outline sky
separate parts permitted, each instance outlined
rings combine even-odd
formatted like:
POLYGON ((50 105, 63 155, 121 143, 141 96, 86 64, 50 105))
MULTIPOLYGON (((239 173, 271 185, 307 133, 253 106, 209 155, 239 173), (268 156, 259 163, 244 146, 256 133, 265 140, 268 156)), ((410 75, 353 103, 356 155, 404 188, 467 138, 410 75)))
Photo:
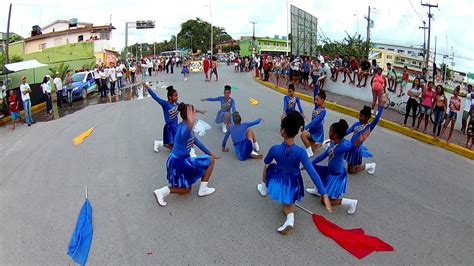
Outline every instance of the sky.
MULTIPOLYGON (((330 1, 314 0, 178 0, 171 1, 155 0, 125 1, 121 0, 109 1, 86 0, 72 1, 68 4, 58 0, 12 0, 12 8, 11 31, 28 37, 32 25, 44 26, 58 19, 78 18, 79 22, 91 22, 97 25, 112 23, 117 29, 112 32, 113 47, 118 50, 124 47, 125 37, 125 22, 140 20, 156 20, 156 28, 143 30, 129 29, 129 43, 161 41, 167 39, 178 32, 182 22, 197 17, 212 22, 215 26, 223 27, 234 39, 252 35, 252 21, 256 22, 256 36, 287 35, 287 4, 297 6, 318 18, 318 34, 340 41, 346 36, 346 32, 350 34, 359 33, 365 38, 367 22, 364 17, 368 12, 368 6, 371 5, 371 18, 375 21, 371 33, 372 41, 418 46, 423 46, 423 30, 419 29, 424 19, 428 24, 427 7, 422 7, 419 0, 334 0, 330 1)), ((474 8, 474 0, 438 0, 430 4, 438 4, 440 8, 432 8, 433 15, 431 37, 431 49, 435 44, 435 35, 437 38, 437 62, 441 62, 442 54, 454 55, 454 69, 466 72, 474 72, 474 17, 471 12, 474 8)), ((3 0, 0 6, 0 32, 7 32, 8 2, 3 0)))

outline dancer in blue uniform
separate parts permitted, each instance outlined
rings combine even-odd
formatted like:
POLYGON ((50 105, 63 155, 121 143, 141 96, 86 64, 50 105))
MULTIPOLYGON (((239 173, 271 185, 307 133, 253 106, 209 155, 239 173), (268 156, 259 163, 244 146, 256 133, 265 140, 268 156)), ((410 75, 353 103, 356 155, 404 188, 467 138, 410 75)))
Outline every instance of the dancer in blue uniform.
MULTIPOLYGON (((178 125, 178 97, 179 99, 178 93, 173 86, 169 86, 166 88, 167 92, 167 101, 159 97, 150 87, 148 83, 143 83, 143 87, 147 89, 148 92, 151 96, 157 103, 161 105, 163 112, 165 123, 163 130, 163 141, 154 140, 154 151, 159 153, 163 146, 171 150, 173 146, 174 139, 178 125)), ((205 114, 206 111, 195 110, 199 113, 205 114)))
POLYGON ((301 135, 301 139, 303 143, 306 148, 307 155, 311 158, 314 154, 312 149, 317 149, 321 147, 324 140, 324 131, 323 126, 324 120, 326 113, 325 103, 326 95, 324 91, 320 91, 314 98, 315 107, 312 113, 312 121, 305 126, 305 131, 301 135))
POLYGON ((238 112, 234 112, 232 115, 233 124, 229 126, 228 130, 225 135, 222 144, 222 152, 227 152, 230 150, 226 146, 227 141, 230 135, 231 136, 234 147, 235 152, 239 160, 243 161, 249 158, 262 159, 262 155, 257 153, 259 150, 259 146, 257 142, 256 136, 254 132, 250 127, 257 125, 263 122, 263 121, 260 117, 254 121, 242 123, 240 114, 238 112))
POLYGON ((227 127, 230 125, 231 121, 231 113, 235 112, 236 111, 235 102, 233 98, 231 98, 231 86, 229 85, 225 85, 224 90, 224 96, 220 96, 215 98, 205 98, 200 100, 203 101, 209 101, 214 102, 212 101, 217 101, 221 103, 221 109, 218 111, 215 122, 218 124, 222 123, 222 132, 225 133, 227 132, 227 127))
POLYGON ((208 187, 208 182, 213 170, 216 159, 219 159, 202 144, 199 139, 194 136, 193 126, 196 121, 195 110, 193 106, 189 104, 179 103, 178 110, 183 121, 178 126, 175 137, 173 148, 166 163, 167 171, 167 178, 170 185, 156 190, 154 192, 155 197, 159 205, 163 206, 167 205, 164 198, 171 193, 185 194, 190 192, 193 184, 200 179, 201 181, 198 196, 205 196, 214 193, 216 189, 208 187), (206 155, 192 158, 189 154, 190 149, 193 144, 200 148, 206 155))
POLYGON ((301 114, 295 111, 290 111, 281 122, 280 134, 284 138, 284 142, 280 144, 272 146, 264 160, 265 165, 263 171, 263 182, 257 185, 258 192, 263 196, 269 195, 274 200, 279 201, 287 217, 285 223, 276 230, 282 234, 287 234, 292 228, 294 224, 294 211, 293 206, 296 201, 300 201, 304 195, 304 185, 299 167, 301 162, 317 187, 318 191, 323 195, 323 201, 328 211, 332 212, 330 201, 325 188, 320 178, 314 169, 304 149, 298 146, 294 143, 294 139, 300 130, 304 125, 304 120, 301 114), (276 163, 272 163, 275 159, 276 163))
POLYGON ((296 106, 298 106, 298 108, 304 119, 304 115, 303 110, 301 106, 300 99, 299 97, 295 96, 295 89, 294 84, 290 83, 288 86, 288 95, 284 96, 283 103, 284 104, 283 111, 281 118, 282 120, 290 111, 294 111, 296 110, 296 106))
MULTIPOLYGON (((331 141, 329 147, 312 161, 313 166, 320 177, 324 185, 330 199, 332 206, 339 205, 349 206, 348 214, 353 214, 355 213, 358 201, 354 199, 342 198, 340 197, 346 192, 347 182, 347 174, 345 166, 344 154, 352 149, 352 143, 344 138, 344 137, 348 128, 348 123, 342 119, 337 122, 332 124, 329 130, 329 137, 331 141), (316 165, 326 158, 328 158, 328 162, 327 166, 316 165)), ((318 192, 317 188, 309 188, 305 190, 310 194, 320 196, 318 192)))
POLYGON ((348 163, 348 172, 351 174, 356 174, 367 169, 367 173, 371 174, 375 174, 376 163, 368 163, 362 166, 362 157, 370 157, 372 156, 365 146, 362 145, 369 136, 372 130, 374 129, 382 115, 384 109, 383 104, 378 106, 378 110, 376 116, 373 121, 369 124, 369 120, 371 117, 371 107, 365 106, 360 112, 359 117, 359 121, 353 124, 347 131, 347 135, 353 133, 351 140, 352 145, 352 149, 344 156, 348 163))

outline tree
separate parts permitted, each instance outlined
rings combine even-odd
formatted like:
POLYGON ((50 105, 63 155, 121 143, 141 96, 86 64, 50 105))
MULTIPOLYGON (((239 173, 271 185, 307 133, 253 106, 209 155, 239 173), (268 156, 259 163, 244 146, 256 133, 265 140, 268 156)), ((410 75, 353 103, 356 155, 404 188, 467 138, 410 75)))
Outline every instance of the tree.
POLYGON ((367 42, 362 38, 360 34, 355 34, 352 36, 346 33, 348 35, 341 41, 335 41, 328 38, 321 40, 322 46, 318 47, 318 50, 322 52, 322 54, 327 55, 331 57, 334 57, 338 55, 343 55, 354 56, 359 59, 364 56, 368 56, 368 49, 367 42))
MULTIPOLYGON (((195 19, 191 19, 181 24, 181 29, 178 35, 178 47, 183 47, 188 49, 194 52, 200 49, 202 52, 206 52, 210 49, 211 29, 211 24, 198 18, 195 19)), ((230 40, 233 38, 225 32, 225 28, 221 27, 213 26, 213 45, 220 42, 230 40)))
POLYGON ((48 68, 48 69, 50 73, 48 74, 52 77, 54 77, 56 76, 56 72, 59 72, 59 78, 60 76, 61 80, 64 80, 66 75, 67 71, 71 70, 69 66, 63 62, 56 66, 48 68))

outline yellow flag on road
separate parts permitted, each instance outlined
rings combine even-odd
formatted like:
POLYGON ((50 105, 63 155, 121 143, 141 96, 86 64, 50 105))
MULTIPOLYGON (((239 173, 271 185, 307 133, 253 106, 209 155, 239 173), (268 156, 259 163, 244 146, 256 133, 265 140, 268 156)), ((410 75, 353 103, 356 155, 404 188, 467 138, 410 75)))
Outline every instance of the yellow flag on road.
POLYGON ((249 98, 249 100, 250 104, 255 105, 259 104, 259 103, 256 99, 252 98, 249 98))
POLYGON ((95 127, 92 127, 87 130, 79 135, 78 135, 75 137, 74 137, 73 141, 75 145, 80 145, 84 140, 86 138, 90 135, 95 128, 97 126, 93 126, 95 127))

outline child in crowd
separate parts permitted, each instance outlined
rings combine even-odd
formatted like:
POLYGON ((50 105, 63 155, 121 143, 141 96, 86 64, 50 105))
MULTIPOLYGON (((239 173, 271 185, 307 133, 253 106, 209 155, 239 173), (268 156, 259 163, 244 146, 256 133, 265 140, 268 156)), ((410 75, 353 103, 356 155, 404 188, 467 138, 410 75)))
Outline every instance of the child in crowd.
POLYGON ((201 181, 200 187, 197 195, 201 197, 214 193, 216 189, 208 187, 208 182, 213 170, 215 164, 215 160, 219 159, 202 144, 199 139, 194 136, 193 127, 196 121, 196 115, 194 107, 188 104, 179 103, 178 110, 183 121, 179 124, 177 129, 173 147, 166 164, 167 172, 167 179, 170 185, 156 190, 154 192, 155 197, 160 206, 166 206, 165 197, 171 193, 186 194, 190 192, 193 184, 200 179, 201 181), (190 149, 193 144, 200 148, 207 155, 195 157, 190 157, 190 149))
POLYGON ((227 141, 230 135, 232 138, 235 152, 239 160, 243 161, 249 158, 257 159, 261 159, 263 156, 257 153, 259 150, 259 146, 254 131, 250 127, 257 125, 263 122, 263 119, 259 118, 251 122, 242 123, 240 114, 238 112, 234 112, 232 115, 233 124, 229 126, 228 130, 225 134, 222 144, 222 152, 227 152, 230 150, 226 146, 227 141))
POLYGON ((14 92, 14 90, 10 90, 9 92, 9 96, 8 100, 9 104, 9 108, 11 113, 12 127, 12 131, 15 130, 16 124, 16 120, 19 119, 20 123, 23 124, 24 124, 22 120, 21 121, 21 116, 19 108, 19 103, 17 95, 14 92))
POLYGON ((457 86, 454 91, 452 96, 449 101, 449 113, 442 130, 441 133, 441 138, 442 138, 449 124, 451 124, 449 135, 447 139, 447 144, 449 144, 454 130, 455 123, 457 119, 457 114, 460 110, 461 106, 461 97, 459 97, 460 90, 460 86, 457 86))
POLYGON ((235 101, 231 96, 231 86, 229 85, 225 85, 224 90, 224 96, 221 96, 213 98, 204 98, 200 100, 203 101, 220 102, 221 106, 221 107, 217 114, 215 122, 218 124, 222 124, 222 132, 225 134, 227 131, 227 127, 230 125, 231 121, 231 114, 236 111, 235 102, 235 101))
MULTIPOLYGON (((320 177, 325 187, 331 202, 331 205, 340 205, 349 206, 348 214, 353 214, 355 213, 358 201, 354 199, 341 198, 342 195, 345 194, 347 185, 347 173, 345 168, 344 155, 345 153, 350 151, 352 147, 351 142, 343 138, 345 137, 348 127, 348 123, 342 119, 337 122, 332 124, 329 130, 329 136, 331 143, 324 153, 320 154, 312 163, 316 171, 320 177), (326 158, 328 158, 328 165, 326 166, 316 165, 326 158)), ((309 188, 305 190, 310 194, 320 196, 316 188, 309 188)))
POLYGON ((281 117, 282 120, 286 115, 288 113, 291 111, 295 111, 297 106, 304 118, 303 109, 301 106, 300 98, 296 96, 295 95, 295 88, 294 84, 290 83, 288 86, 288 95, 284 96, 283 102, 284 104, 283 113, 281 117))
POLYGON ((305 126, 305 131, 301 135, 301 139, 303 143, 306 148, 307 153, 310 158, 314 155, 312 150, 320 148, 324 140, 324 131, 323 126, 326 113, 325 104, 326 95, 324 91, 321 91, 314 99, 315 107, 312 113, 312 121, 305 126))
POLYGON ((408 67, 406 66, 404 66, 404 71, 402 77, 402 81, 400 85, 400 93, 396 96, 398 97, 402 97, 404 94, 403 90, 405 86, 409 83, 409 76, 408 67))
POLYGON ((265 165, 263 170, 262 183, 257 185, 257 189, 260 195, 264 197, 268 195, 274 200, 278 201, 281 205, 287 217, 285 223, 276 230, 285 236, 294 226, 294 211, 293 206, 296 201, 300 201, 304 195, 304 187, 300 169, 298 167, 302 164, 310 176, 322 196, 322 199, 328 211, 332 211, 328 195, 324 186, 320 178, 314 169, 304 149, 295 144, 294 139, 300 130, 304 125, 304 120, 301 114, 295 111, 290 111, 281 122, 280 133, 284 140, 282 143, 272 146, 264 160, 265 165))
POLYGON ((375 127, 380 119, 384 109, 383 105, 379 105, 377 114, 374 120, 369 124, 369 120, 371 117, 371 110, 369 106, 364 106, 359 115, 359 120, 350 127, 347 131, 347 135, 353 133, 351 140, 352 148, 349 152, 345 154, 345 158, 348 163, 348 172, 351 174, 356 174, 362 171, 366 170, 368 174, 375 174, 376 163, 369 163, 362 166, 362 157, 370 157, 372 156, 368 150, 362 145, 369 136, 371 132, 375 127))

